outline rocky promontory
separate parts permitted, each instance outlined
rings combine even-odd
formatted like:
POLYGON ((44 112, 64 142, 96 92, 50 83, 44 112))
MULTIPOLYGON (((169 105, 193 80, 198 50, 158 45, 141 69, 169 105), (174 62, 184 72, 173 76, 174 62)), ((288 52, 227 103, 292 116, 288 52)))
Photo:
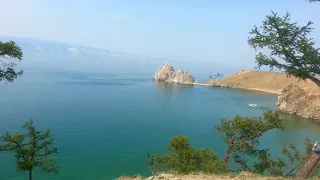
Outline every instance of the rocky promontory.
POLYGON ((195 82, 194 77, 190 74, 189 74, 187 70, 179 70, 175 71, 172 65, 168 64, 164 64, 166 65, 161 66, 158 70, 154 75, 152 79, 155 81, 160 81, 170 83, 188 84, 192 84, 195 82))
POLYGON ((213 86, 218 87, 240 88, 245 89, 255 90, 267 92, 271 93, 280 94, 285 87, 291 84, 296 85, 306 91, 320 94, 320 88, 313 82, 309 80, 304 81, 294 77, 288 77, 285 73, 275 72, 258 71, 252 70, 244 70, 237 72, 228 76, 224 78, 218 79, 213 80, 206 83, 213 86))
POLYGON ((300 116, 313 119, 320 120, 320 88, 315 83, 308 79, 304 81, 294 77, 288 77, 285 73, 275 72, 271 72, 248 70, 242 70, 242 71, 232 74, 224 78, 220 79, 213 80, 206 83, 213 86, 218 87, 240 88, 244 89, 255 90, 278 94, 278 100, 277 105, 279 110, 283 112, 300 116))
POLYGON ((209 82, 203 83, 195 82, 194 77, 185 70, 181 70, 175 71, 172 65, 166 64, 159 68, 153 77, 153 81, 160 81, 170 83, 188 84, 199 85, 204 85, 220 87, 239 88, 262 91, 272 93, 278 94, 277 106, 280 111, 287 113, 317 120, 320 120, 320 87, 319 87, 309 80, 303 81, 293 77, 289 77, 283 73, 245 70, 232 74, 225 78, 213 80, 209 82))
POLYGON ((278 97, 278 100, 277 105, 280 111, 300 116, 307 118, 311 118, 313 119, 320 120, 320 95, 315 93, 306 91, 307 90, 302 89, 296 85, 291 84, 284 88, 281 93, 278 97))

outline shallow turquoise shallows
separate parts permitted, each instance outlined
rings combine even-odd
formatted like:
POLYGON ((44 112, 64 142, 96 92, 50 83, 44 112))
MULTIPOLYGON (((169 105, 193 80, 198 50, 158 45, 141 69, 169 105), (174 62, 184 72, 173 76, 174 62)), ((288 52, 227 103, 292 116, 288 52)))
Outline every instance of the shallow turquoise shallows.
MULTIPOLYGON (((231 89, 221 89, 198 86, 184 86, 161 84, 154 83, 147 75, 139 74, 101 74, 74 72, 46 71, 26 71, 23 77, 13 84, 1 85, 0 90, 1 101, 0 114, 0 130, 2 135, 6 130, 14 131, 20 130, 23 123, 32 118, 37 128, 42 130, 48 128, 52 130, 59 153, 55 157, 61 170, 58 174, 42 173, 35 169, 34 180, 109 180, 122 175, 132 175, 136 174, 149 175, 146 156, 147 153, 160 153, 165 151, 165 146, 174 135, 185 135, 189 137, 192 145, 198 148, 211 147, 222 159, 225 149, 225 145, 220 139, 220 134, 214 131, 213 127, 219 123, 221 118, 233 118, 236 114, 248 116, 257 116, 267 109, 275 109, 277 95, 251 91, 231 89), (259 108, 251 107, 247 104, 260 104, 259 108)), ((313 141, 320 140, 320 126, 313 121, 290 117, 286 121, 286 126, 283 132, 279 131, 273 131, 264 135, 260 146, 269 147, 274 155, 278 157, 282 145, 295 141, 302 148, 304 137, 310 137, 313 141)), ((0 153, 0 180, 27 180, 27 173, 17 172, 12 155, 0 153)))

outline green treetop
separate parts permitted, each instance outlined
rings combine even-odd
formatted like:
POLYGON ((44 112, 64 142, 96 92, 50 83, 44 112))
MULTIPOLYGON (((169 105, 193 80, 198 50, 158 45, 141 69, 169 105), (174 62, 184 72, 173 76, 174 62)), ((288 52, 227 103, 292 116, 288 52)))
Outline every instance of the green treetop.
POLYGON ((23 127, 27 131, 24 133, 18 133, 12 134, 8 131, 4 136, 0 137, 0 151, 8 152, 12 152, 14 155, 16 164, 18 170, 24 171, 28 171, 29 175, 29 180, 32 180, 32 172, 35 168, 39 168, 43 171, 50 172, 58 172, 59 168, 55 166, 55 163, 51 156, 53 154, 57 153, 57 148, 53 148, 51 147, 53 143, 54 139, 51 135, 50 130, 47 130, 43 132, 36 130, 33 124, 32 120, 25 123, 23 127))
POLYGON ((23 54, 21 48, 15 44, 16 43, 12 41, 8 42, 1 42, 0 40, 0 81, 13 82, 17 77, 22 75, 24 73, 21 71, 17 71, 13 68, 17 65, 12 60, 16 59, 21 60, 23 56, 23 54))
POLYGON ((296 77, 303 80, 310 79, 320 87, 320 81, 317 77, 320 73, 320 55, 319 48, 316 48, 313 39, 308 37, 312 30, 311 25, 314 24, 310 21, 306 25, 300 26, 296 22, 291 22, 289 13, 282 17, 272 11, 272 15, 268 15, 260 27, 254 26, 250 33, 252 36, 248 40, 249 45, 255 49, 260 51, 256 56, 256 60, 259 69, 262 66, 269 66, 271 70, 276 69, 284 70, 287 75, 296 77))

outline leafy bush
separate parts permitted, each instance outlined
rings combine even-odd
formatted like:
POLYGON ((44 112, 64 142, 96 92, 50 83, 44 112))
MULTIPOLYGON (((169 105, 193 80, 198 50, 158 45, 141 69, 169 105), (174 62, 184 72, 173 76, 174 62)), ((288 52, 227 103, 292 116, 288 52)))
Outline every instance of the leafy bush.
POLYGON ((211 149, 202 149, 198 150, 191 147, 189 143, 189 139, 184 136, 174 136, 170 141, 170 145, 167 145, 167 153, 162 155, 151 156, 148 154, 149 163, 150 171, 153 173, 161 170, 168 169, 180 174, 187 174, 193 172, 214 173, 218 174, 223 173, 227 171, 227 166, 215 155, 211 149))
MULTIPOLYGON (((283 158, 275 158, 271 156, 268 148, 259 148, 260 139, 263 134, 271 130, 276 129, 282 130, 283 126, 283 119, 279 117, 279 113, 270 110, 263 113, 263 117, 250 117, 236 116, 231 120, 222 119, 221 124, 215 127, 216 130, 223 133, 223 137, 222 138, 228 146, 225 158, 225 163, 227 163, 229 158, 233 158, 234 160, 239 166, 236 171, 247 171, 260 174, 268 174, 274 176, 280 176, 285 177, 290 176, 294 176, 297 171, 301 168, 312 151, 312 147, 313 145, 309 139, 305 140, 305 152, 300 152, 293 142, 282 148, 283 158), (247 160, 249 158, 255 159, 253 163, 249 164, 247 160)), ((313 175, 319 174, 319 168, 314 168, 313 175)))
MULTIPOLYGON (((215 127, 215 129, 223 134, 222 139, 227 143, 227 149, 223 162, 218 158, 211 149, 203 149, 197 150, 190 146, 188 138, 184 136, 177 136, 172 138, 169 145, 167 145, 167 154, 152 156, 148 155, 150 172, 152 172, 163 170, 171 170, 181 174, 187 174, 193 172, 198 172, 219 174, 231 171, 228 166, 229 158, 232 158, 238 166, 238 169, 232 171, 246 171, 258 174, 284 177, 293 176, 300 170, 312 152, 312 142, 308 139, 305 140, 305 151, 302 152, 292 143, 282 148, 282 157, 275 158, 270 155, 269 149, 259 147, 261 136, 271 130, 277 129, 282 130, 283 126, 283 120, 278 112, 274 112, 270 110, 263 113, 263 117, 253 117, 235 116, 232 120, 221 119, 221 124, 215 127), (253 162, 249 163, 247 159, 251 159, 253 162)), ((320 165, 316 166, 310 175, 311 176, 317 176, 320 172, 320 165)))
POLYGON ((48 129, 44 131, 38 131, 34 126, 33 119, 23 124, 24 132, 20 133, 15 133, 5 132, 4 136, 0 136, 0 152, 9 152, 13 153, 18 170, 25 171, 29 172, 29 180, 32 180, 33 172, 36 168, 40 168, 44 172, 53 172, 58 173, 59 169, 56 165, 54 160, 52 156, 58 152, 57 148, 52 147, 54 143, 54 139, 51 134, 50 130, 48 129))
POLYGON ((283 120, 279 116, 277 112, 273 113, 272 111, 267 111, 263 113, 263 117, 251 117, 235 116, 233 120, 221 119, 221 124, 215 127, 216 130, 223 133, 222 140, 224 140, 229 147, 225 159, 225 163, 227 163, 229 158, 233 158, 235 162, 239 165, 239 169, 236 171, 248 171, 263 174, 267 167, 271 166, 269 151, 268 149, 259 149, 258 146, 260 142, 260 137, 266 132, 273 129, 282 129, 283 124, 283 120), (256 158, 257 160, 254 164, 250 166, 247 162, 246 157, 256 158))

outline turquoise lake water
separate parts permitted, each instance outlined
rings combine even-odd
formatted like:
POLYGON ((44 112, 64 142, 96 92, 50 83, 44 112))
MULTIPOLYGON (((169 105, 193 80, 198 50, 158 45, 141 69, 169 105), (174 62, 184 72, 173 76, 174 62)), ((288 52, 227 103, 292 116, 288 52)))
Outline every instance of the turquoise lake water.
MULTIPOLYGON (((25 75, 13 84, 1 85, 0 90, 1 103, 0 114, 0 128, 1 134, 8 130, 12 131, 20 130, 23 123, 31 118, 33 119, 37 128, 42 129, 50 128, 55 138, 56 146, 59 151, 56 160, 61 169, 59 174, 41 173, 35 170, 34 179, 39 180, 107 180, 124 175, 132 175, 137 174, 148 175, 146 153, 160 153, 165 151, 165 146, 174 135, 185 135, 189 137, 192 145, 198 148, 211 147, 222 159, 225 149, 225 145, 220 139, 220 133, 214 132, 213 127, 219 123, 221 118, 233 118, 236 114, 250 116, 260 116, 265 109, 275 109, 277 95, 251 91, 232 89, 221 89, 198 86, 181 86, 155 83, 146 78, 151 74, 104 74, 52 71, 25 71, 25 75), (247 105, 251 103, 260 104, 262 108, 252 108, 247 105)), ((320 139, 320 128, 319 124, 309 120, 288 116, 284 131, 273 131, 264 135, 261 145, 270 148, 274 155, 278 155, 283 145, 293 141, 301 147, 306 136, 315 141, 320 139)), ((11 154, 0 153, 0 180, 22 180, 27 179, 27 173, 17 172, 11 154)))

